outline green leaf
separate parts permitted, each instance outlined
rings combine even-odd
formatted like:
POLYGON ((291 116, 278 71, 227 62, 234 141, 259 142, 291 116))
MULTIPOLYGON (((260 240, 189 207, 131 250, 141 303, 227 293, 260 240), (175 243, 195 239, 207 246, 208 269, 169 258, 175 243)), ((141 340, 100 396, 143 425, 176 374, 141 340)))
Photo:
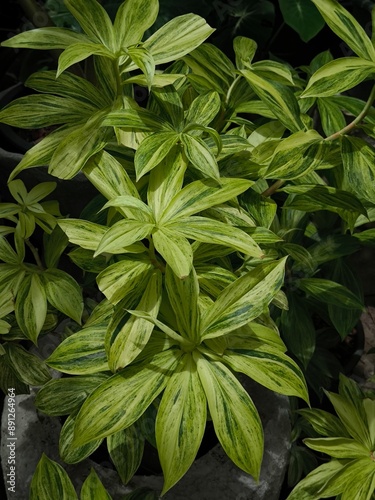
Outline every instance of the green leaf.
POLYGON ((144 444, 145 440, 138 423, 138 422, 107 437, 107 446, 109 454, 123 483, 126 484, 131 480, 141 463, 144 451, 144 444))
POLYGON ((243 69, 241 72, 257 95, 261 99, 280 121, 284 125, 293 132, 297 132, 304 128, 300 115, 300 112, 297 100, 292 90, 286 86, 278 83, 269 81, 259 76, 252 70, 243 69))
POLYGON ((56 78, 56 71, 45 71, 41 70, 34 73, 29 77, 25 83, 26 87, 31 88, 37 91, 56 95, 73 99, 82 104, 88 105, 91 109, 102 108, 112 103, 100 90, 87 80, 70 72, 65 73, 56 78))
POLYGON ((42 285, 41 280, 37 274, 34 273, 25 277, 19 286, 15 304, 15 313, 18 324, 25 336, 35 344, 37 344, 37 339, 45 321, 47 310, 47 306, 46 293, 42 285))
POLYGON ((373 444, 370 439, 369 430, 366 423, 362 419, 360 414, 354 404, 340 395, 330 392, 326 392, 326 393, 336 412, 341 421, 350 435, 350 436, 363 445, 369 450, 372 448, 373 444))
POLYGON ((264 257, 264 253, 250 236, 240 229, 224 223, 203 217, 195 216, 191 216, 186 218, 180 218, 175 222, 170 222, 167 227, 171 230, 189 239, 193 239, 205 243, 215 243, 221 245, 229 246, 247 255, 260 258, 264 257))
POLYGON ((77 20, 85 33, 92 39, 114 51, 115 49, 115 38, 112 24, 108 14, 101 4, 95 0, 65 0, 65 5, 77 20))
POLYGON ((110 265, 98 275, 97 280, 98 286, 101 291, 108 299, 113 304, 118 304, 124 297, 131 296, 141 286, 146 284, 153 269, 153 266, 149 263, 151 262, 135 260, 128 258, 110 265))
POLYGON ((279 0, 280 9, 285 23, 294 29, 299 35, 304 42, 307 42, 313 38, 323 27, 325 23, 324 20, 314 5, 308 0, 279 0))
POLYGON ((155 219, 158 220, 175 195, 180 192, 183 184, 185 171, 187 166, 187 161, 183 155, 180 147, 175 146, 158 166, 153 169, 149 178, 147 197, 148 203, 154 214, 155 219))
POLYGON ((59 124, 73 124, 81 122, 85 120, 91 116, 95 110, 92 106, 82 103, 67 97, 52 96, 46 95, 31 95, 19 98, 14 100, 0 111, 0 121, 16 128, 36 129, 59 124))
POLYGON ((106 151, 101 151, 90 158, 84 166, 83 172, 89 180, 98 190, 102 194, 108 199, 111 199, 126 194, 135 197, 139 197, 138 191, 130 178, 123 165, 110 154, 106 151))
POLYGON ((375 62, 375 50, 370 40, 365 31, 352 15, 341 5, 335 0, 312 0, 331 29, 338 36, 360 57, 375 62))
POLYGON ((223 362, 230 366, 232 370, 243 373, 269 389, 282 394, 300 397, 308 402, 309 400, 308 392, 302 371, 293 360, 278 349, 268 346, 263 346, 253 350, 243 349, 227 350, 223 356, 223 362))
POLYGON ((140 108, 135 109, 129 109, 115 110, 107 113, 102 125, 105 126, 111 126, 120 128, 124 130, 131 130, 161 132, 171 131, 173 130, 169 122, 146 109, 140 108))
POLYGON ((159 500, 159 495, 154 491, 148 488, 144 487, 140 488, 138 488, 131 493, 128 494, 123 497, 123 500, 159 500))
POLYGON ((195 363, 190 352, 186 353, 181 361, 181 369, 172 375, 164 392, 159 406, 156 421, 156 435, 157 447, 164 477, 162 495, 166 493, 187 471, 192 464, 196 456, 203 437, 206 423, 206 399, 197 370, 195 363))
POLYGON ((155 63, 153 58, 149 51, 148 51, 143 47, 128 47, 126 51, 128 56, 129 56, 134 64, 142 71, 145 76, 148 89, 149 91, 151 88, 155 73, 155 63))
POLYGON ((6 263, 16 265, 16 266, 20 264, 20 260, 19 257, 10 244, 6 239, 4 236, 0 236, 0 260, 6 263))
POLYGON ((316 340, 315 326, 308 310, 303 300, 302 301, 297 293, 287 293, 289 311, 282 311, 280 329, 281 327, 282 337, 290 352, 301 361, 305 369, 314 353, 316 340))
POLYGON ((158 1, 154 0, 136 0, 130 1, 128 0, 122 3, 118 9, 114 23, 114 33, 117 50, 124 49, 141 41, 143 37, 144 32, 153 25, 157 17, 159 6, 158 1))
POLYGON ((94 254, 94 257, 102 253, 122 254, 125 248, 149 236, 154 227, 154 223, 128 219, 116 222, 113 226, 109 228, 103 236, 94 254))
POLYGON ((314 130, 296 132, 285 139, 276 147, 270 164, 264 175, 265 178, 289 179, 293 179, 304 175, 318 167, 321 161, 325 150, 323 148, 323 138, 314 130))
POLYGON ((39 411, 51 416, 57 416, 68 415, 77 409, 91 392, 105 380, 108 378, 108 375, 100 374, 85 376, 66 377, 58 379, 53 379, 43 386, 38 392, 35 400, 35 404, 39 411))
MULTIPOLYGON (((360 319, 361 311, 359 310, 348 309, 341 306, 329 304, 328 307, 329 316, 334 326, 339 333, 343 340, 355 327, 360 319)), ((350 267, 341 259, 334 262, 332 277, 332 280, 344 286, 354 293, 357 296, 359 300, 363 302, 362 292, 362 288, 358 280, 353 273, 350 267)))
POLYGON ((250 271, 225 288, 211 308, 206 313, 202 319, 201 326, 201 330, 202 338, 213 338, 223 335, 240 327, 259 316, 271 301, 283 284, 284 270, 286 258, 284 258, 279 261, 258 265, 254 270, 250 271))
POLYGON ((92 468, 89 475, 84 482, 80 494, 80 500, 111 500, 112 498, 106 490, 103 485, 94 469, 92 468))
POLYGON ((37 166, 46 166, 50 161, 56 149, 61 142, 63 140, 71 133, 78 130, 81 130, 81 126, 75 126, 62 127, 50 133, 39 142, 27 151, 18 165, 13 170, 9 177, 9 181, 13 179, 22 171, 37 166))
POLYGON ((242 193, 251 186, 254 182, 242 179, 221 178, 220 185, 212 179, 205 179, 192 182, 186 186, 176 194, 165 209, 160 220, 160 224, 164 224, 172 220, 176 220, 213 207, 231 199, 242 193))
POLYGON ((190 244, 188 240, 175 231, 171 230, 166 227, 163 227, 154 232, 152 236, 155 247, 157 251, 172 269, 175 274, 181 279, 186 278, 189 274, 193 264, 193 252, 190 244))
MULTIPOLYGON (((115 372, 131 363, 136 358, 146 345, 152 333, 154 325, 145 319, 139 318, 132 316, 120 330, 110 348, 109 355, 109 365, 111 370, 115 372)), ((138 310, 146 312, 156 319, 158 314, 161 300, 162 286, 162 275, 160 271, 156 269, 151 275, 142 297, 137 307, 138 310)))
POLYGON ((233 47, 235 54, 236 61, 236 65, 237 69, 241 70, 246 68, 251 69, 251 63, 256 52, 257 48, 257 43, 253 40, 243 36, 236 36, 233 41, 233 47))
POLYGON ((206 40, 214 30, 206 22, 202 17, 194 14, 186 14, 174 18, 168 22, 147 39, 143 45, 152 55, 156 64, 163 64, 177 59, 182 57, 193 50, 206 40))
POLYGON ((317 102, 320 118, 323 130, 327 137, 337 132, 342 129, 346 126, 346 121, 342 112, 339 106, 333 102, 328 98, 318 98, 317 102))
POLYGON ((188 276, 183 279, 178 278, 169 266, 166 266, 165 283, 170 303, 175 314, 179 333, 192 341, 198 341, 199 331, 199 324, 200 318, 198 305, 199 291, 199 285, 197 276, 194 268, 192 268, 188 276))
POLYGON ((72 276, 61 270, 57 269, 48 269, 41 274, 41 280, 43 284, 48 302, 61 312, 80 324, 84 306, 81 289, 72 276))
POLYGON ((263 453, 263 431, 261 422, 255 406, 248 394, 234 375, 220 362, 209 362, 202 355, 193 353, 197 366, 198 372, 207 400, 210 413, 214 426, 216 434, 225 452, 235 464, 258 480, 263 453))
POLYGON ((60 344, 56 348, 46 361, 49 366, 64 373, 75 375, 87 375, 105 371, 109 371, 106 352, 105 353, 104 343, 106 331, 106 327, 100 326, 90 326, 69 336, 60 344))
POLYGON ((346 57, 337 59, 328 63, 314 73, 310 79, 306 88, 300 97, 304 98, 313 97, 328 97, 352 88, 360 83, 375 72, 375 63, 367 60, 353 57, 346 57))
POLYGON ((176 144, 178 140, 178 134, 174 132, 162 132, 153 134, 145 138, 140 145, 136 152, 134 161, 137 179, 137 181, 144 175, 162 162, 176 144))
POLYGON ((46 365, 43 360, 27 351, 20 345, 19 345, 10 342, 4 345, 4 346, 13 370, 14 370, 20 380, 29 385, 36 386, 40 386, 46 383, 51 379, 51 375, 46 365))
POLYGON ((41 458, 39 461, 32 478, 30 486, 30 500, 46 500, 50 498, 58 498, 62 500, 78 500, 78 498, 73 485, 64 469, 58 463, 51 460, 43 453, 41 458))
POLYGON ((189 81, 194 85, 195 82, 199 83, 203 81, 204 87, 204 91, 210 90, 214 90, 221 94, 225 94, 229 88, 235 76, 235 67, 229 58, 217 47, 209 43, 204 43, 198 47, 188 55, 184 57, 184 60, 191 69, 193 73, 188 75, 189 81))
POLYGON ((219 94, 216 92, 209 92, 202 94, 195 98, 189 107, 185 119, 185 124, 195 124, 203 126, 208 126, 218 113, 220 109, 221 103, 219 94))
POLYGON ((350 436, 338 418, 333 414, 321 409, 316 408, 312 409, 305 408, 298 410, 298 413, 304 417, 318 434, 329 437, 335 437, 340 436, 344 437, 349 438, 350 436))
POLYGON ((99 447, 102 442, 102 439, 91 442, 80 447, 76 447, 72 446, 73 436, 74 433, 75 417, 74 415, 70 415, 66 420, 63 425, 60 432, 59 443, 59 453, 62 460, 66 463, 71 464, 75 464, 82 461, 89 456, 99 447))
POLYGON ((266 79, 272 80, 279 83, 286 85, 294 85, 293 75, 291 70, 289 66, 285 64, 277 61, 269 60, 262 61, 258 61, 252 64, 251 69, 258 75, 266 79))
POLYGON ((58 63, 57 76, 59 76, 68 68, 93 55, 115 59, 115 55, 108 49, 103 45, 99 43, 95 43, 91 42, 85 43, 80 42, 69 46, 64 51, 60 56, 58 63))
POLYGON ((375 156, 374 149, 368 143, 361 139, 356 137, 343 136, 341 139, 341 151, 344 169, 344 175, 343 188, 351 192, 360 198, 372 203, 375 196, 375 156))
POLYGON ((66 235, 71 243, 78 245, 82 248, 95 251, 108 228, 92 222, 81 219, 76 219, 73 218, 69 219, 58 219, 58 225, 66 235))
MULTIPOLYGON (((342 462, 336 460, 333 460, 318 467, 308 474, 305 478, 300 481, 287 498, 287 500, 319 500, 320 496, 320 490, 322 490, 327 482, 333 476, 337 473, 339 474, 343 468, 342 462)), ((341 491, 339 488, 337 494, 341 491)))
POLYGON ((103 113, 99 112, 90 119, 84 126, 74 130, 65 136, 57 146, 50 163, 48 173, 61 179, 71 179, 82 169, 89 158, 103 149, 107 143, 108 135, 108 131, 100 127, 103 117, 103 113))
POLYGON ((314 438, 304 439, 304 443, 310 448, 320 452, 328 454, 332 457, 341 459, 354 458, 368 457, 369 451, 366 447, 352 439, 340 437, 329 437, 327 438, 314 438))
POLYGON ((47 50, 60 49, 64 49, 72 44, 89 42, 91 40, 83 34, 77 33, 70 29, 51 27, 43 27, 22 32, 7 40, 1 42, 1 45, 5 47, 11 47, 16 49, 23 48, 47 50))
POLYGON ((195 137, 188 133, 182 133, 180 136, 181 144, 183 145, 184 151, 188 159, 194 167, 202 173, 205 177, 212 178, 219 181, 220 175, 216 159, 204 141, 199 137, 195 137))
POLYGON ((152 211, 148 205, 139 199, 139 196, 135 197, 128 195, 122 195, 113 198, 108 201, 102 208, 103 211, 109 207, 116 207, 120 208, 122 213, 127 217, 141 221, 153 223, 154 221, 153 215, 152 211))
POLYGON ((349 289, 342 285, 333 281, 319 278, 301 278, 299 281, 299 288, 317 300, 322 302, 352 309, 364 310, 364 306, 361 300, 353 293, 349 289))
POLYGON ((175 369, 182 355, 182 351, 170 350, 155 356, 151 360, 147 360, 134 366, 129 366, 100 385, 87 399, 82 406, 77 416, 75 428, 75 436, 74 445, 78 446, 110 435, 132 425, 142 415, 146 409, 165 387, 172 373, 175 369))

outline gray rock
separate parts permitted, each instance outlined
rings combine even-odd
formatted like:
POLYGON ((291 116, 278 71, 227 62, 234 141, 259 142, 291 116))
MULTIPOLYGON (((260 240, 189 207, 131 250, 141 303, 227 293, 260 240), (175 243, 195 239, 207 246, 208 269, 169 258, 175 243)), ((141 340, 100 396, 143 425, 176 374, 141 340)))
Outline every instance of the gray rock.
MULTIPOLYGON (((268 390, 248 379, 244 379, 243 383, 257 406, 263 424, 265 437, 265 450, 259 484, 230 461, 219 444, 215 445, 210 451, 195 461, 187 473, 162 499, 171 500, 278 500, 289 457, 290 441, 289 399, 268 390)), ((78 492, 91 467, 95 469, 114 500, 122 500, 123 495, 140 487, 149 487, 161 491, 163 481, 162 476, 135 476, 127 486, 122 485, 115 470, 111 469, 109 464, 98 464, 89 459, 75 465, 63 464, 58 455, 58 441, 61 424, 57 418, 51 418, 37 412, 34 405, 35 389, 31 394, 16 396, 17 404, 16 415, 17 455, 16 474, 17 494, 9 494, 9 500, 27 500, 29 486, 33 472, 43 452, 50 458, 64 466, 78 492)), ((6 409, 4 408, 2 420, 2 434, 1 457, 4 478, 6 479, 8 451, 6 447, 7 426, 6 409)))

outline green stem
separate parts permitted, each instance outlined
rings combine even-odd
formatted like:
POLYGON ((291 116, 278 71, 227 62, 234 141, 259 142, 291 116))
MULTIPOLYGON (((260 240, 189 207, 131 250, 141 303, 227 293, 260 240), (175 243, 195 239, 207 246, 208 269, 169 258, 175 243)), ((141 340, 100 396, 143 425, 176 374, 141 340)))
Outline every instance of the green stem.
POLYGON ((359 115, 350 123, 342 129, 338 131, 323 140, 328 141, 334 140, 347 133, 353 129, 356 125, 362 121, 367 114, 371 107, 375 98, 375 84, 372 89, 369 97, 363 109, 359 115))
POLYGON ((280 179, 276 181, 270 187, 265 190, 262 194, 263 197, 268 197, 275 193, 275 191, 281 187, 285 182, 285 180, 282 180, 280 179))
POLYGON ((155 267, 159 269, 164 273, 165 271, 165 265, 160 262, 157 258, 156 256, 155 249, 152 236, 151 235, 148 239, 149 243, 149 257, 152 264, 155 267))
MULTIPOLYGON (((369 97, 363 109, 359 115, 351 122, 343 128, 337 132, 325 138, 324 141, 330 141, 335 140, 341 136, 351 131, 356 125, 362 121, 367 114, 371 107, 374 101, 375 97, 375 84, 372 89, 369 97)), ((285 180, 278 180, 262 193, 262 196, 267 197, 271 196, 278 189, 285 183, 285 180)))
POLYGON ((42 270, 44 270, 44 267, 41 260, 39 255, 38 250, 27 238, 25 241, 25 242, 27 246, 28 246, 32 253, 36 263, 38 267, 42 270))

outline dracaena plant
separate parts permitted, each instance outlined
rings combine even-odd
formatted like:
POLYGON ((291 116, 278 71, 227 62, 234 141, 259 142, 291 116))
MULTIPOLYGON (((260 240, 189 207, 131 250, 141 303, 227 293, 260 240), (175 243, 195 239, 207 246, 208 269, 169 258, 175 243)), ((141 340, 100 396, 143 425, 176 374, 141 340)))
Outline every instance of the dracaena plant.
MULTIPOLYGON (((3 235, 3 266, 18 265, 38 293, 19 293, 26 288, 17 278, 8 285, 16 304, 27 299, 27 315, 15 314, 23 333, 36 343, 45 319, 36 299, 73 318, 80 326, 62 342, 45 362, 66 376, 49 381, 37 392, 37 409, 53 416, 67 416, 60 437, 60 456, 67 463, 78 463, 104 442, 124 484, 130 480, 141 462, 145 439, 156 445, 164 475, 163 495, 186 473, 196 456, 203 437, 207 419, 211 419, 221 445, 235 464, 258 479, 263 451, 263 435, 259 414, 237 375, 244 374, 276 392, 309 400, 304 375, 314 355, 316 326, 306 304, 345 337, 363 307, 360 295, 342 275, 324 268, 328 243, 334 259, 348 255, 364 242, 373 241, 373 234, 356 230, 371 217, 373 188, 367 181, 373 174, 372 151, 361 138, 348 136, 356 125, 371 136, 374 117, 370 110, 373 92, 367 103, 339 95, 375 73, 375 52, 372 42, 351 15, 336 2, 313 0, 328 24, 358 55, 331 61, 326 53, 298 71, 277 61, 255 61, 256 42, 241 36, 234 39, 235 62, 206 40, 213 31, 201 17, 189 14, 172 20, 143 42, 142 37, 157 15, 158 1, 126 0, 119 9, 113 25, 97 1, 65 3, 82 27, 83 35, 59 28, 43 28, 23 33, 3 43, 14 48, 63 49, 56 71, 42 71, 31 76, 25 85, 37 93, 16 100, 0 112, 0 121, 19 128, 55 126, 55 130, 29 150, 11 175, 10 187, 15 192, 24 169, 46 165, 51 175, 67 180, 80 173, 98 189, 98 196, 79 219, 53 214, 53 258, 46 257, 37 265, 22 267, 21 241, 29 241, 31 222, 29 211, 47 234, 51 229, 37 203, 35 190, 22 197, 23 208, 9 215, 19 214, 13 249, 3 235), (70 289, 64 271, 55 269, 67 243, 61 234, 66 235, 70 259, 96 282, 102 298, 82 323, 82 307, 74 284, 77 306, 72 314, 70 289), (143 87, 148 98, 140 107, 135 98, 135 86, 143 87), (88 56, 93 66, 86 76, 77 76, 88 56), (60 292, 53 286, 55 276, 67 286, 60 292), (298 323, 308 330, 305 340, 295 328, 298 323), (145 420, 155 422, 151 429, 145 429, 145 420), (346 124, 348 113, 355 115, 352 123, 346 124), (342 310, 349 311, 344 321, 339 319, 342 310)), ((33 493, 37 498, 42 483, 35 479, 33 493)), ((47 193, 40 186, 37 196, 47 193)))

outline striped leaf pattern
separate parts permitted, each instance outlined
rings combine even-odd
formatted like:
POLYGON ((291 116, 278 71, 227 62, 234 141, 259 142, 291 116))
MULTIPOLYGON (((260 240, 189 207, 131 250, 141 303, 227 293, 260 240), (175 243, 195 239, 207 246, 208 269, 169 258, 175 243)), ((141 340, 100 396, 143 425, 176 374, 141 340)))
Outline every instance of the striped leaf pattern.
POLYGON ((65 339, 53 352, 46 361, 49 366, 64 373, 75 375, 87 375, 100 372, 108 371, 109 369, 106 352, 104 348, 104 343, 106 331, 106 326, 96 325, 98 326, 89 326, 65 339))
MULTIPOLYGON (((110 348, 109 357, 109 365, 111 370, 115 372, 131 363, 143 349, 151 336, 154 325, 145 319, 132 316, 125 324, 118 333, 113 343, 110 348)), ((160 270, 155 270, 150 277, 142 297, 136 309, 146 312, 152 317, 156 318, 158 314, 161 300, 162 286, 162 275, 160 270)))
POLYGON ((74 446, 80 446, 94 440, 106 437, 131 425, 138 419, 157 396, 162 392, 181 357, 182 351, 169 350, 154 357, 151 362, 147 361, 128 368, 111 377, 97 388, 87 399, 82 406, 77 416, 75 428, 74 446))
POLYGON ((96 440, 84 445, 80 447, 73 447, 72 444, 74 433, 75 419, 75 415, 70 415, 65 421, 60 433, 59 442, 59 453, 62 460, 66 463, 70 464, 74 464, 80 462, 86 458, 90 455, 99 447, 102 442, 102 439, 96 440))
POLYGON ((181 361, 181 369, 172 375, 164 392, 158 410, 156 421, 156 439, 159 456, 164 476, 163 495, 188 471, 195 458, 202 440, 206 424, 207 405, 205 394, 203 390, 194 360, 191 353, 187 353, 181 361))
POLYGON ((229 369, 221 362, 210 362, 201 355, 195 354, 198 372, 207 400, 210 413, 218 439, 226 453, 235 464, 258 480, 263 453, 263 430, 259 415, 249 395, 229 369))
POLYGON ((15 313, 18 324, 25 336, 35 344, 37 344, 37 339, 45 321, 47 310, 47 299, 45 290, 39 277, 35 272, 26 276, 19 285, 15 306, 15 313))
POLYGON ((30 485, 30 500, 46 500, 50 498, 58 498, 62 500, 79 500, 73 485, 67 474, 61 465, 51 460, 43 453, 34 473, 30 485))
POLYGON ((114 37, 117 50, 125 49, 125 48, 138 43, 143 37, 144 32, 154 24, 159 10, 159 5, 157 0, 128 0, 123 2, 122 2, 117 12, 114 23, 114 37))
POLYGON ((84 482, 81 489, 80 496, 80 500, 90 500, 95 498, 95 500, 112 500, 112 498, 106 490, 103 485, 100 479, 94 469, 92 468, 89 475, 84 482))

